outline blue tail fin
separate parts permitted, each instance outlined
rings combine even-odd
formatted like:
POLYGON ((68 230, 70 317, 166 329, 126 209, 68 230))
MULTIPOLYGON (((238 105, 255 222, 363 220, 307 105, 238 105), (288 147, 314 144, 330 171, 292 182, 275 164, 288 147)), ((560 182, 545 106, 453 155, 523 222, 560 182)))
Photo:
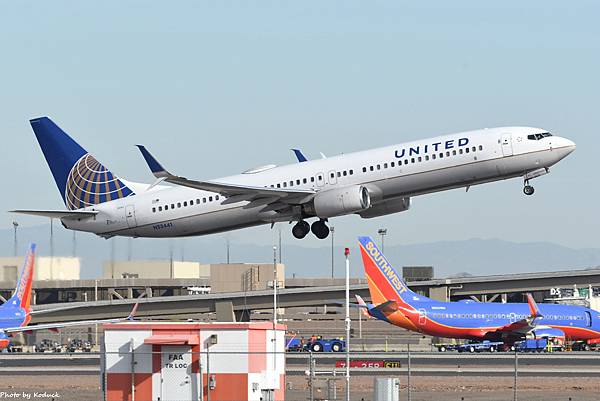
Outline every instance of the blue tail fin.
POLYGON ((132 190, 114 175, 46 116, 30 120, 31 125, 53 175, 58 188, 68 209, 73 210, 121 198, 134 194, 132 190))

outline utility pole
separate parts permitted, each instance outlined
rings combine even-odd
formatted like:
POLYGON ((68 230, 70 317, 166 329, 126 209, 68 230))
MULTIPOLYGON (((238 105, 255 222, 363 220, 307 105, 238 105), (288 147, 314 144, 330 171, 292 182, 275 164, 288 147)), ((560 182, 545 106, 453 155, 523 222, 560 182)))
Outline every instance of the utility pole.
POLYGON ((277 246, 273 246, 273 330, 277 329, 276 328, 277 320, 277 256, 276 258, 277 252, 277 246))
POLYGON ((381 252, 384 253, 384 238, 387 234, 387 230, 386 228, 382 228, 378 230, 378 234, 381 236, 381 252))
POLYGON ((226 239, 226 263, 229 264, 230 262, 230 241, 228 236, 226 239))
POLYGON ((346 345, 346 401, 350 401, 350 337, 350 326, 351 324, 349 308, 350 307, 349 288, 349 276, 350 272, 349 265, 349 255, 350 251, 349 248, 345 248, 344 252, 346 265, 346 271, 345 269, 346 279, 345 287, 346 305, 345 311, 346 345))
POLYGON ((281 227, 278 227, 278 244, 279 250, 279 262, 281 265, 282 261, 282 240, 281 231, 281 227))
POLYGON ((73 230, 72 241, 72 256, 75 257, 76 257, 76 232, 77 231, 73 230))
POLYGON ((334 234, 335 230, 333 226, 331 228, 330 226, 331 240, 331 277, 333 280, 334 276, 334 234))
POLYGON ((13 221, 12 223, 14 228, 14 256, 16 257, 18 252, 17 229, 19 225, 17 221, 13 221))

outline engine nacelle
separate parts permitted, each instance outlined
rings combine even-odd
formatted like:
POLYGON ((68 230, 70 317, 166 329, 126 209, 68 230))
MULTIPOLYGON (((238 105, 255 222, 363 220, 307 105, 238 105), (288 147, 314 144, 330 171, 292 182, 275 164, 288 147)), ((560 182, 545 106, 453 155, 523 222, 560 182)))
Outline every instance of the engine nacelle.
POLYGON ((370 198, 368 190, 362 186, 358 185, 333 189, 320 192, 315 196, 312 203, 313 213, 320 218, 326 218, 350 214, 365 210, 370 207, 370 198))
POLYGON ((537 327, 527 334, 527 338, 560 338, 565 339, 565 332, 557 328, 547 327, 537 327))
POLYGON ((405 211, 409 209, 411 204, 411 198, 396 198, 374 204, 370 208, 359 213, 362 218, 372 218, 381 216, 405 211))

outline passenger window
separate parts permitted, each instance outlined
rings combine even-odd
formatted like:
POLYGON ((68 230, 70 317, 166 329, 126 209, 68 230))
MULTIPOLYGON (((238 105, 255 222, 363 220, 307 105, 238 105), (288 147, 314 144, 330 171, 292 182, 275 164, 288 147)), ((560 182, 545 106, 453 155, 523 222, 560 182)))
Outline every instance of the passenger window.
POLYGON ((174 209, 175 208, 175 204, 171 204, 171 209, 174 209))
POLYGON ((436 154, 432 154, 431 158, 432 156, 432 159, 436 159, 436 154))
POLYGON ((278 182, 277 187, 278 188, 280 188, 280 184, 278 182))
POLYGON ((447 151, 446 153, 446 157, 450 157, 450 151, 447 151))
POLYGON ((443 153, 439 153, 439 158, 443 158, 444 156, 444 154, 443 153))
POLYGON ((209 196, 208 200, 209 198, 209 202, 212 202, 213 201, 213 197, 211 196, 209 196))
POLYGON ((341 172, 338 171, 337 173, 337 177, 340 178, 341 176, 341 172))
POLYGON ((152 209, 153 214, 154 213, 156 212, 156 208, 154 206, 152 209))
POLYGON ((477 150, 475 146, 473 146, 472 149, 473 152, 477 152, 475 151, 477 150))
POLYGON ((418 158, 418 162, 421 162, 422 161, 422 157, 420 155, 418 158))
POLYGON ((202 198, 203 203, 206 203, 207 199, 206 198, 202 198))
POLYGON ((168 210, 168 205, 165 205, 164 209, 165 207, 165 210, 168 210))
POLYGON ((468 147, 466 148, 465 149, 465 153, 469 153, 469 151, 470 151, 468 147))
POLYGON ((187 201, 184 201, 183 204, 184 207, 187 207, 187 201))
POLYGON ((411 163, 415 163, 415 158, 411 158, 411 163))
POLYGON ((370 166, 370 171, 374 171, 374 167, 372 166, 370 166))
POLYGON ((391 166, 392 168, 395 167, 395 162, 391 162, 390 164, 390 168, 391 166))
POLYGON ((457 153, 456 150, 453 150, 452 153, 454 156, 458 154, 457 153))
POLYGON ((316 180, 314 179, 316 178, 312 177, 310 178, 311 182, 314 182, 316 180))
POLYGON ((293 186, 293 182, 294 184, 293 180, 289 182, 289 185, 290 187, 293 186))
POLYGON ((162 211, 162 206, 159 206, 158 209, 160 211, 162 211))
POLYGON ((384 163, 384 168, 388 168, 388 164, 386 163, 384 163))
POLYGON ((459 149, 459 153, 462 154, 463 154, 463 149, 459 149))
POLYGON ((284 189, 285 188, 287 187, 287 183, 285 181, 283 184, 284 189))
POLYGON ((379 165, 376 166, 378 171, 379 170, 381 169, 381 165, 377 164, 379 165))
POLYGON ((408 159, 405 159, 404 162, 405 165, 409 164, 408 163, 408 159))
POLYGON ((334 178, 335 177, 335 173, 332 172, 330 175, 331 178, 334 178))
POLYGON ((219 195, 217 195, 215 199, 218 200, 219 200, 219 195))
POLYGON ((297 179, 296 182, 297 185, 300 185, 301 182, 300 179, 297 179))
POLYGON ((349 175, 353 175, 353 169, 350 169, 349 171, 349 175))
POLYGON ((363 173, 366 173, 367 169, 368 168, 364 167, 362 169, 363 173))
POLYGON ((305 178, 303 178, 303 183, 306 184, 307 183, 307 179, 305 178))
POLYGON ((347 176, 347 171, 343 171, 343 176, 347 176))
POLYGON ((196 199, 196 204, 200 204, 200 199, 196 199))
POLYGON ((482 151, 483 150, 483 146, 481 145, 479 145, 479 150, 482 151))
POLYGON ((181 202, 178 202, 177 205, 178 208, 181 208, 181 202))
POLYGON ((425 158, 426 161, 429 161, 430 158, 429 155, 426 155, 425 158))

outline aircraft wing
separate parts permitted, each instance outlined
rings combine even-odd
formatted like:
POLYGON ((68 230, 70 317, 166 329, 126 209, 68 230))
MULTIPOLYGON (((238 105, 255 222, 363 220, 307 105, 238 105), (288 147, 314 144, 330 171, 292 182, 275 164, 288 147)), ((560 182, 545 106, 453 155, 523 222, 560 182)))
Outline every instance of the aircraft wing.
POLYGON ((541 314, 537 305, 531 294, 528 293, 527 296, 530 312, 530 316, 520 320, 511 323, 499 328, 494 331, 499 332, 521 334, 525 334, 534 329, 537 325, 536 319, 543 317, 543 315, 541 314))
POLYGON ((127 317, 121 318, 94 320, 88 320, 68 322, 56 323, 43 324, 31 326, 24 326, 4 328, 0 329, 0 333, 5 333, 7 334, 23 332, 30 332, 40 330, 57 329, 76 326, 87 326, 95 324, 110 323, 115 323, 125 321, 130 321, 134 319, 138 305, 136 302, 131 312, 127 317))
POLYGON ((70 219, 87 218, 93 217, 97 215, 100 211, 90 210, 38 210, 20 209, 15 210, 11 210, 10 213, 17 213, 38 216, 53 218, 60 218, 58 219, 66 218, 70 219))
POLYGON ((238 203, 236 202, 249 201, 250 203, 243 207, 248 208, 260 206, 266 206, 262 211, 284 209, 291 205, 304 203, 311 199, 316 192, 311 190, 296 189, 292 190, 288 190, 277 188, 248 186, 208 181, 198 181, 171 174, 153 157, 145 147, 141 145, 137 145, 154 176, 158 179, 182 186, 219 193, 227 198, 222 204, 238 203))

